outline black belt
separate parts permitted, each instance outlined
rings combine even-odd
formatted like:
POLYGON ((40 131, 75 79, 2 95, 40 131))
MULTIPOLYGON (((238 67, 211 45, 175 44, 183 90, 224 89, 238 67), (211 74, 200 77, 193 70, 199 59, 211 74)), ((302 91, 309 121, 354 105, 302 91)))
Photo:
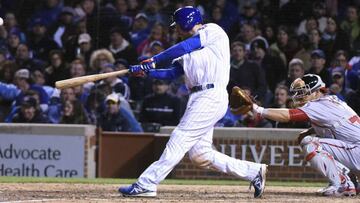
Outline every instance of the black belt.
POLYGON ((212 84, 201 85, 197 86, 193 86, 190 90, 192 94, 193 93, 204 90, 214 88, 214 84, 210 83, 212 84))

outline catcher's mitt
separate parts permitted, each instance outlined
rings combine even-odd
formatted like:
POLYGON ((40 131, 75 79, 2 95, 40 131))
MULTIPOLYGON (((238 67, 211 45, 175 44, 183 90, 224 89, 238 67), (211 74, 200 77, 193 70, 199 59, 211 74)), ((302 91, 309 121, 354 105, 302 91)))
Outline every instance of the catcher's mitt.
POLYGON ((237 115, 240 114, 245 114, 251 110, 252 110, 253 102, 249 95, 242 89, 236 86, 235 85, 232 89, 232 94, 231 92, 229 104, 230 104, 230 109, 232 113, 237 115))

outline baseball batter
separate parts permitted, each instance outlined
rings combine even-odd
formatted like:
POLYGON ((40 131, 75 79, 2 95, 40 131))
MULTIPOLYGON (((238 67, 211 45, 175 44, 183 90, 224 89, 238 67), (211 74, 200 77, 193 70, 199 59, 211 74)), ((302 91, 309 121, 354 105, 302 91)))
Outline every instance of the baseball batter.
POLYGON ((146 72, 149 76, 159 79, 174 79, 184 74, 186 78, 186 84, 191 93, 185 113, 179 124, 172 133, 164 151, 159 160, 155 162, 151 165, 142 173, 137 182, 127 187, 120 187, 119 192, 126 196, 148 196, 152 197, 156 196, 157 186, 183 158, 187 151, 193 163, 202 168, 211 169, 233 175, 251 182, 255 189, 254 197, 260 197, 264 191, 265 185, 266 165, 262 164, 239 160, 228 156, 217 151, 212 148, 213 131, 215 123, 223 117, 226 112, 228 104, 228 95, 226 89, 229 79, 230 61, 229 40, 227 35, 218 25, 210 23, 203 26, 200 12, 196 8, 190 7, 184 7, 174 11, 174 24, 177 32, 184 40, 163 52, 144 62, 140 65, 130 67, 130 72, 137 73, 142 71, 146 72), (159 67, 164 69, 154 69, 159 67))
POLYGON ((325 95, 325 85, 318 75, 309 74, 297 79, 290 85, 294 100, 300 107, 296 109, 265 109, 253 103, 253 112, 258 114, 268 119, 281 122, 298 121, 310 121, 313 127, 301 133, 298 140, 304 151, 306 160, 310 162, 312 167, 318 171, 328 179, 330 183, 329 186, 317 192, 325 196, 352 196, 356 194, 355 186, 348 176, 349 171, 360 172, 360 118, 346 103, 340 100, 335 95, 325 95), (315 137, 310 135, 317 135, 315 137))

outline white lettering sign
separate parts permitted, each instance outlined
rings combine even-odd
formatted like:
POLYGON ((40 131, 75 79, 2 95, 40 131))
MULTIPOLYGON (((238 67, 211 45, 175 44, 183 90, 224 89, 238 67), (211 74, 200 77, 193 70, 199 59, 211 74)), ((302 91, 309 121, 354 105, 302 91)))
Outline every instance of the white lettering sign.
POLYGON ((0 134, 0 176, 25 176, 48 177, 84 177, 84 136, 41 135, 31 135, 9 134, 0 134))
POLYGON ((252 160, 258 163, 263 163, 264 157, 266 161, 269 160, 269 165, 282 166, 286 164, 290 166, 302 166, 304 165, 309 166, 309 164, 303 161, 301 157, 302 155, 302 148, 299 146, 294 146, 288 145, 290 146, 276 145, 261 145, 260 149, 255 146, 257 145, 248 145, 244 144, 240 146, 240 150, 241 154, 237 157, 236 152, 240 145, 230 144, 232 145, 220 144, 220 152, 227 154, 231 153, 228 155, 234 158, 240 158, 242 160, 247 160, 246 158, 247 152, 250 152, 252 160), (287 148, 288 153, 285 157, 285 148, 287 148), (265 158, 266 153, 268 157, 265 158))

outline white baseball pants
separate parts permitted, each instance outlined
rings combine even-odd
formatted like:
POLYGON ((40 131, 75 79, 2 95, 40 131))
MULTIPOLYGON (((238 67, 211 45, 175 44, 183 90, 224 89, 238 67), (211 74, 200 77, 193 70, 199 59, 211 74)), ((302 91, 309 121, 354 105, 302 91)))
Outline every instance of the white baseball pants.
POLYGON ((204 168, 212 169, 232 175, 247 180, 253 180, 256 176, 261 168, 261 164, 235 159, 212 149, 212 143, 214 124, 225 115, 228 104, 228 95, 224 87, 222 89, 215 87, 216 88, 201 91, 191 94, 188 102, 186 111, 179 124, 172 133, 164 151, 159 160, 150 165, 140 176, 137 183, 144 188, 152 191, 156 191, 158 185, 172 170, 182 159, 187 151, 191 159, 197 165, 204 168))

